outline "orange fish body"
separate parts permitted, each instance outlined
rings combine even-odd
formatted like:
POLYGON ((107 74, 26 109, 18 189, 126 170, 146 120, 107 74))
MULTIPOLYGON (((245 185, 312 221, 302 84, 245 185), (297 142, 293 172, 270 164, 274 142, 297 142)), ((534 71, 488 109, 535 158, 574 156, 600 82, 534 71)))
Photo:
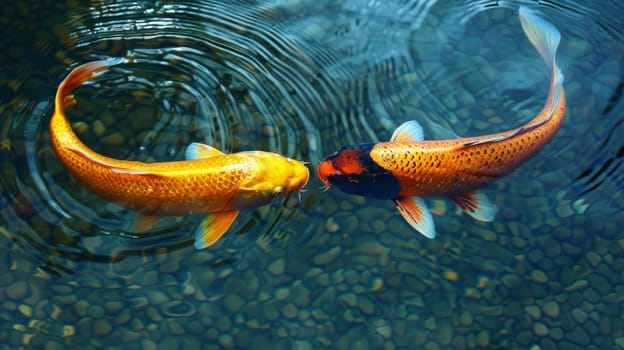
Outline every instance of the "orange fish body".
POLYGON ((69 92, 110 65, 104 61, 96 61, 78 67, 72 71, 60 85, 57 91, 54 112, 49 125, 52 145, 60 161, 80 183, 103 198, 140 213, 136 229, 143 230, 155 223, 160 217, 170 215, 208 214, 198 230, 195 246, 201 248, 213 244, 225 233, 235 219, 239 211, 265 205, 298 191, 308 182, 308 168, 300 162, 271 152, 255 151, 225 154, 210 146, 198 143, 190 144, 185 151, 187 160, 167 162, 149 163, 114 159, 99 154, 91 150, 78 139, 67 120, 63 110, 76 102, 69 92))
POLYGON ((466 212, 477 219, 487 221, 493 220, 494 210, 486 196, 475 190, 507 174, 540 151, 555 135, 564 119, 566 106, 565 92, 562 86, 563 76, 555 60, 556 50, 561 36, 556 28, 523 6, 519 10, 521 23, 526 35, 539 52, 551 74, 551 81, 548 98, 542 110, 535 118, 519 128, 495 134, 455 139, 424 141, 422 127, 415 121, 404 122, 394 133, 390 142, 372 143, 346 146, 323 160, 317 168, 318 177, 329 187, 334 186, 346 192, 370 197, 392 199, 399 211, 413 228, 431 239, 436 235, 431 215, 420 196, 445 196, 450 198, 466 212))

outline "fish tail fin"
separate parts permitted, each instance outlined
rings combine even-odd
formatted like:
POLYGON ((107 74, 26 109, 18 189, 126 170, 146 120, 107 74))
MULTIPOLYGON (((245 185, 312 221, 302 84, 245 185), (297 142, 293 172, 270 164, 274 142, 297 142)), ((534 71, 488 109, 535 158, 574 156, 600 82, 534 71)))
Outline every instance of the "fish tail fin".
POLYGON ((526 36, 538 52, 549 71, 552 73, 552 84, 555 88, 555 94, 560 95, 564 78, 563 74, 556 61, 556 53, 561 37, 560 33, 554 25, 540 17, 536 11, 524 6, 519 6, 519 16, 522 27, 526 36))
POLYGON ((107 69, 112 65, 118 64, 126 60, 125 58, 114 58, 116 59, 94 61, 82 65, 72 70, 59 86, 57 91, 56 102, 63 106, 62 103, 68 93, 85 82, 89 80, 97 73, 107 69))
POLYGON ((117 59, 95 61, 84 64, 74 69, 70 73, 61 83, 58 87, 55 98, 55 103, 54 112, 50 121, 50 132, 53 140, 59 140, 60 135, 64 135, 66 145, 72 144, 77 145, 82 145, 82 144, 72 130, 70 125, 65 116, 64 110, 76 103, 75 98, 69 93, 74 89, 93 77, 98 72, 108 69, 111 64, 119 63, 125 60, 124 58, 115 58, 117 59))
POLYGON ((82 84, 86 81, 92 78, 95 73, 105 70, 109 67, 109 63, 106 61, 93 61, 95 62, 90 62, 78 67, 71 72, 60 85, 58 90, 59 94, 63 96, 78 86, 82 84))

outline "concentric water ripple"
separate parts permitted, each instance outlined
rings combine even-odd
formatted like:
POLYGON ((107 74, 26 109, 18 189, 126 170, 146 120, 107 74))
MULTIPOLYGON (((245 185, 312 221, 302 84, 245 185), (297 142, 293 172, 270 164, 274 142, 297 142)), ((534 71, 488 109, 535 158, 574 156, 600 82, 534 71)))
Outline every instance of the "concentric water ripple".
MULTIPOLYGON (((433 1, 413 1, 406 4, 355 1, 304 6, 297 3, 127 2, 94 4, 70 9, 68 24, 53 31, 65 50, 55 56, 69 65, 113 57, 127 58, 126 63, 114 67, 97 82, 77 90, 77 96, 85 100, 68 112, 84 141, 95 150, 113 157, 151 161, 181 159, 184 147, 193 140, 210 144, 226 152, 257 149, 274 151, 298 159, 315 162, 344 144, 387 139, 398 124, 409 119, 421 120, 431 138, 473 135, 514 127, 540 110, 548 83, 540 62, 527 42, 516 40, 522 37, 519 26, 513 26, 515 4, 497 5, 489 1, 457 3, 450 7, 433 1), (499 48, 499 41, 519 41, 517 50, 499 48), (329 11, 340 14, 331 20, 317 14, 329 11)), ((128 254, 138 254, 162 247, 186 247, 194 221, 171 220, 139 239, 121 229, 133 215, 103 202, 73 182, 60 167, 47 143, 46 128, 51 102, 12 104, 19 117, 4 118, 3 133, 26 155, 27 167, 13 168, 17 181, 5 185, 9 194, 3 199, 6 217, 12 222, 22 222, 24 234, 17 239, 40 250, 74 252, 76 258, 119 259, 128 254), (58 225, 52 233, 45 225, 58 225)), ((564 177, 586 179, 580 191, 596 190, 595 182, 619 185, 616 172, 619 155, 604 154, 577 163, 569 158, 585 147, 576 141, 593 120, 574 117, 578 114, 592 115, 587 103, 583 112, 569 106, 576 127, 564 127, 544 153, 549 163, 541 163, 534 174, 547 178, 564 177)), ((571 31, 562 44, 560 61, 570 82, 583 77, 588 46, 571 31)), ((233 231, 267 234, 266 221, 278 226, 285 219, 282 210, 252 212, 233 231)), ((590 14, 589 9, 544 9, 555 23, 590 14)), ((617 93, 592 102, 592 109, 618 114, 617 93)), ((605 20, 591 34, 599 44, 614 35, 612 21, 605 20)), ((319 196, 312 196, 299 210, 318 215, 319 196)), ((617 74, 610 80, 605 73, 597 80, 617 91, 617 74)), ((616 62, 599 62, 598 70, 622 69, 616 62)), ((569 95, 577 93, 579 85, 568 84, 569 95)), ((57 82, 68 72, 58 70, 57 82)), ((50 96, 57 86, 49 85, 50 96)), ((52 51, 40 44, 42 52, 52 51)))
MULTIPOLYGON (((67 111, 82 140, 95 150, 113 157, 151 161, 181 159, 184 148, 190 141, 201 141, 228 152, 256 149, 274 151, 303 161, 319 154, 318 132, 309 119, 323 103, 318 91, 311 86, 316 66, 299 47, 271 27, 258 21, 259 16, 244 8, 223 8, 221 4, 185 5, 165 5, 151 9, 124 3, 98 6, 75 14, 69 26, 61 32, 69 62, 114 56, 127 58, 130 63, 113 67, 99 81, 76 90, 78 105, 67 111)), ((133 215, 107 204, 81 188, 67 176, 50 150, 45 129, 52 105, 44 103, 19 111, 25 116, 32 114, 30 119, 22 120, 24 154, 29 167, 18 170, 14 177, 21 180, 12 186, 15 193, 4 201, 5 216, 11 223, 22 223, 24 234, 16 238, 46 255, 61 255, 67 258, 97 260, 117 260, 127 255, 143 254, 164 246, 170 249, 189 246, 189 222, 168 221, 154 232, 142 236, 139 244, 122 229, 133 215), (34 207, 26 218, 15 210, 11 197, 19 198, 19 206, 34 207), (32 219, 42 224, 33 226, 32 219)), ((284 219, 284 209, 277 209, 248 214, 232 231, 245 232, 256 226, 255 233, 267 234, 265 227, 277 228, 284 219)), ((7 120, 4 130, 19 130, 7 120)))

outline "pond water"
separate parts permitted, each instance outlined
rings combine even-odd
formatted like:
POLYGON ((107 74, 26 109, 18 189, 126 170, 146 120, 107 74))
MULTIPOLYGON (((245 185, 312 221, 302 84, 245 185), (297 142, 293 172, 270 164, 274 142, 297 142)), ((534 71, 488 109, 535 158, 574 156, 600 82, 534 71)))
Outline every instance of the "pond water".
POLYGON ((2 7, 0 28, 0 348, 251 349, 624 349, 624 177, 622 173, 624 158, 624 40, 623 5, 617 2, 533 1, 335 0, 200 1, 15 1, 2 7), (484 190, 497 207, 494 222, 475 222, 445 199, 429 197, 438 235, 432 241, 421 236, 406 224, 391 202, 322 190, 322 183, 313 176, 301 196, 242 213, 227 234, 211 248, 195 250, 193 233, 201 217, 168 218, 141 235, 125 230, 135 214, 90 193, 68 174, 52 150, 47 126, 57 86, 76 65, 99 59, 128 58, 74 92, 79 104, 66 111, 78 135, 91 149, 111 157, 152 162, 182 159, 189 142, 205 142, 227 153, 250 150, 272 151, 309 163, 311 174, 322 158, 347 144, 388 140, 397 126, 410 119, 422 122, 428 139, 445 132, 471 136, 511 129, 531 119, 543 107, 550 79, 538 55, 525 38, 518 19, 519 4, 536 9, 560 30, 562 39, 558 55, 568 99, 567 117, 554 139, 534 158, 484 190))

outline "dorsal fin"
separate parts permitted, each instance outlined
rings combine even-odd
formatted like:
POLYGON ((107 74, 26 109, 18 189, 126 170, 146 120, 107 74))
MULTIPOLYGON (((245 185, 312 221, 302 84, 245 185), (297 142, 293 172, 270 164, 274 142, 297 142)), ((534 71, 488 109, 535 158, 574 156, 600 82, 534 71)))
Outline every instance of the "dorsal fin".
POLYGON ((462 145, 466 147, 478 145, 503 141, 523 134, 533 130, 538 127, 548 122, 548 119, 542 119, 532 124, 526 125, 518 128, 504 135, 486 137, 467 142, 462 145))
POLYGON ((199 143, 192 143, 187 146, 185 153, 185 158, 188 160, 203 159, 212 157, 217 156, 224 155, 224 153, 213 147, 205 144, 199 143))
POLYGON ((407 142, 420 141, 424 140, 424 134, 423 129, 420 124, 415 120, 405 122, 398 127, 394 132, 390 140, 390 141, 395 142, 407 142))
MULTIPOLYGON (((122 161, 129 165, 125 167, 120 167, 113 165, 114 163, 99 159, 89 154, 82 149, 75 147, 66 147, 66 149, 86 159, 87 161, 109 169, 115 173, 121 174, 138 175, 158 177, 167 177, 167 175, 162 173, 156 173, 149 170, 145 170, 144 163, 137 161, 122 161)), ((106 156, 101 158, 106 159, 106 156)))

